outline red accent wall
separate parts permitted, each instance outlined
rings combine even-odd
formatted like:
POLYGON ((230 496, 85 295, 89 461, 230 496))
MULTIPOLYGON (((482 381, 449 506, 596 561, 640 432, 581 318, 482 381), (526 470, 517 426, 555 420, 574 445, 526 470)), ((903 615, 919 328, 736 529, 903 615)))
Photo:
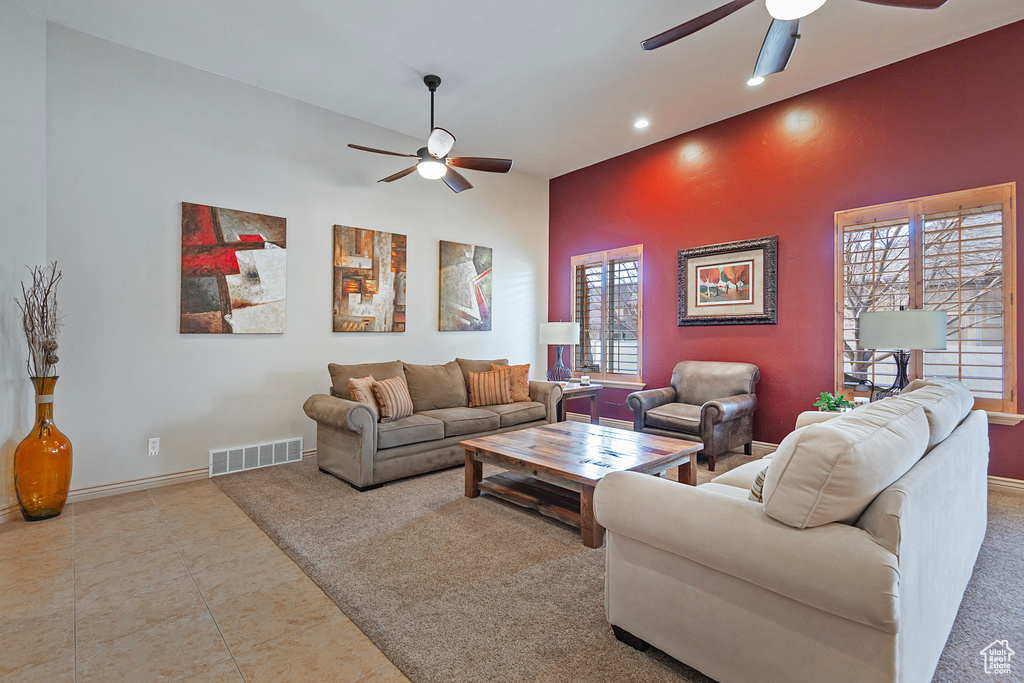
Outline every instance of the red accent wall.
MULTIPOLYGON (((1024 199, 1024 21, 666 140, 554 179, 550 183, 549 320, 570 315, 570 256, 639 243, 644 244, 644 379, 649 389, 667 385, 674 363, 687 359, 753 362, 762 369, 754 439, 777 443, 791 430, 798 413, 809 408, 818 393, 833 388, 834 211, 1014 181, 1024 199), (779 250, 778 325, 677 327, 677 253, 678 249, 778 234, 779 250)), ((991 475, 1024 479, 1024 426, 991 426, 991 475)), ((623 389, 602 391, 601 415, 630 420, 623 389)), ((1024 241, 1018 228, 1017 260, 1024 268, 1024 241)), ((1018 315, 1018 342, 1024 339, 1024 315, 1018 315)), ((1024 218, 1017 208, 1017 226, 1024 226, 1024 218)), ((1017 282, 1024 288, 1024 271, 1017 282)))

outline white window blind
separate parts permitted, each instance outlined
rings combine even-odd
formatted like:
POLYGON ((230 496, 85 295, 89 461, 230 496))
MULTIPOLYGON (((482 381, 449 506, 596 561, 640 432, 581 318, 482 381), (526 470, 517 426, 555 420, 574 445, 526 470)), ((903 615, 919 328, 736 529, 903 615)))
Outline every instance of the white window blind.
POLYGON ((896 365, 889 350, 860 349, 858 318, 862 312, 907 309, 944 310, 947 314, 947 348, 942 351, 911 351, 910 377, 946 377, 961 380, 974 394, 977 408, 1006 413, 1016 413, 1015 270, 1014 184, 996 186, 836 213, 837 245, 837 387, 851 394, 867 384, 886 389, 894 381, 896 365))
POLYGON ((606 380, 640 381, 642 348, 641 338, 642 322, 642 246, 633 247, 573 257, 573 319, 581 324, 581 342, 575 348, 573 359, 575 372, 606 380))

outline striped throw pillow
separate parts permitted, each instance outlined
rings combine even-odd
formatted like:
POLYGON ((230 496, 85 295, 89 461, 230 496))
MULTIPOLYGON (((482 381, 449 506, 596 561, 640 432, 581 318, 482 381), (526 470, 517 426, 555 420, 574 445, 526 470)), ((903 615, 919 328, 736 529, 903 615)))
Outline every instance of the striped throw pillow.
POLYGON ((380 421, 384 423, 396 421, 411 416, 414 409, 412 400, 405 382, 400 376, 389 379, 374 382, 372 386, 380 412, 380 421))
POLYGON ((769 466, 766 464, 760 471, 752 484, 748 499, 752 501, 762 503, 763 499, 762 495, 764 483, 769 466))
POLYGON ((510 380, 511 372, 506 370, 479 373, 473 372, 468 373, 470 389, 470 407, 505 404, 512 403, 510 380))
POLYGON ((368 376, 363 378, 350 378, 348 381, 348 387, 353 400, 366 405, 370 407, 373 414, 379 419, 379 410, 372 386, 376 380, 372 376, 368 376))
POLYGON ((491 371, 510 371, 511 400, 514 402, 526 402, 530 401, 529 373, 530 364, 516 365, 501 365, 491 364, 491 371))

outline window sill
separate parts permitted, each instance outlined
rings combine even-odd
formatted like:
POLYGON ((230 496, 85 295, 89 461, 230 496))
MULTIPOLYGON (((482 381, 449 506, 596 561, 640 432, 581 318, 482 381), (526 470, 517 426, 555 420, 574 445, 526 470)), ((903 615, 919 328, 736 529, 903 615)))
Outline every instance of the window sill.
POLYGON ((990 411, 987 411, 988 419, 989 424, 1006 425, 1012 426, 1024 421, 1024 415, 990 411))
MULTIPOLYGON (((591 379, 592 383, 600 384, 603 387, 622 389, 627 389, 633 391, 639 391, 644 389, 647 384, 642 382, 622 381, 606 379, 600 379, 593 377, 591 379)), ((578 381, 578 378, 572 378, 577 381, 578 381)))

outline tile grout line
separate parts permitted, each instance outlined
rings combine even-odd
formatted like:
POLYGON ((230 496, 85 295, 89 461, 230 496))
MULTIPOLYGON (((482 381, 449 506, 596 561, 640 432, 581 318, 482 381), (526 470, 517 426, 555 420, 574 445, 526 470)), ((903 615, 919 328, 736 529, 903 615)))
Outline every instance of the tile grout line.
MULTIPOLYGON (((235 655, 225 638, 217 621, 210 608, 205 596, 199 587, 188 563, 185 559, 170 528, 167 524, 160 506, 153 497, 151 492, 147 491, 147 494, 156 509, 165 528, 193 584, 214 624, 221 638, 223 643, 231 658, 231 660, 243 682, 246 680, 235 658, 235 655)), ((193 675, 198 672, 193 671, 181 677, 193 675)))

